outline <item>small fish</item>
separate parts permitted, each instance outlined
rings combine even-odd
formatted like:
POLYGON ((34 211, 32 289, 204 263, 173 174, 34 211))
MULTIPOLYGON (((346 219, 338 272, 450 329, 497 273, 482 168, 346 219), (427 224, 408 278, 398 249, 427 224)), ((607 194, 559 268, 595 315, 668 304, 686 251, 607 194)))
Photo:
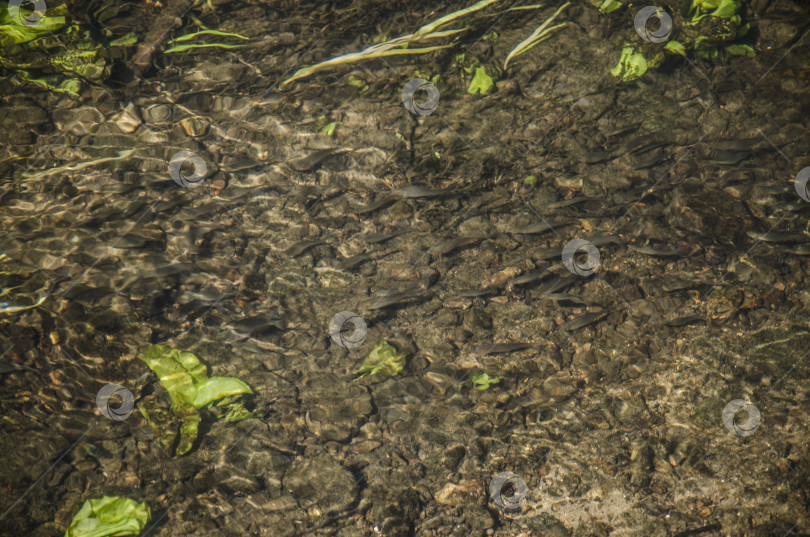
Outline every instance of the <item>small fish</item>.
POLYGON ((726 151, 721 150, 716 152, 715 156, 709 161, 714 164, 734 166, 746 158, 748 155, 747 151, 738 152, 726 151))
POLYGON ((405 229, 389 233, 366 234, 361 236, 362 240, 369 244, 376 244, 381 243, 406 233, 405 229))
POLYGON ((0 314, 8 314, 15 313, 35 308, 43 303, 48 297, 41 297, 37 302, 32 305, 26 306, 18 306, 11 304, 7 302, 0 302, 0 314))
POLYGON ((663 290, 667 292, 679 291, 693 289, 705 286, 711 285, 711 283, 698 279, 688 279, 680 278, 669 283, 665 283, 662 287, 663 290))
POLYGON ((543 295, 543 298, 550 299, 556 302, 568 302, 574 304, 584 305, 588 305, 589 303, 577 296, 564 293, 547 293, 543 295))
POLYGON ((187 273, 191 271, 194 267, 194 264, 182 263, 176 263, 164 266, 163 266, 144 276, 144 279, 161 278, 187 273))
POLYGON ((386 308, 392 306, 397 306, 410 301, 422 298, 420 294, 414 291, 411 290, 398 293, 379 295, 371 298, 368 303, 368 310, 376 310, 386 308))
POLYGON ((470 288, 472 289, 465 289, 456 291, 457 295, 467 297, 477 297, 495 294, 498 290, 493 288, 487 289, 470 288))
POLYGON ((410 199, 430 198, 444 195, 447 191, 446 189, 434 190, 429 189, 423 185, 419 184, 412 184, 401 188, 396 189, 393 193, 401 198, 410 199))
POLYGON ((804 234, 797 234, 781 233, 769 231, 769 232, 748 231, 747 235, 752 238, 759 241, 780 243, 785 242, 798 242, 807 240, 808 236, 804 234))
POLYGON ((312 248, 318 246, 328 244, 324 241, 319 240, 317 241, 302 241, 295 244, 288 249, 286 253, 294 258, 302 255, 312 248))
POLYGON ((724 140, 716 143, 715 146, 718 150, 733 151, 745 151, 751 149, 758 144, 763 142, 763 138, 754 137, 754 138, 730 140, 724 140))
POLYGON ((340 263, 340 267, 345 270, 351 270, 356 267, 365 262, 371 260, 371 257, 365 253, 361 253, 342 260, 340 263))
POLYGON ((389 195, 380 198, 361 208, 356 210, 357 214, 363 214, 373 212, 389 205, 401 198, 395 196, 389 195))
POLYGON ((39 373, 36 369, 9 361, 0 361, 0 374, 7 373, 24 370, 32 371, 39 373))
POLYGON ((703 317, 695 315, 690 315, 692 316, 687 316, 663 321, 663 324, 670 327, 678 327, 683 326, 697 322, 704 322, 707 320, 703 317))
POLYGON ((797 246, 793 248, 787 249, 785 251, 792 254, 797 255, 810 255, 810 243, 805 243, 797 246))
POLYGON ((483 355, 509 353, 526 349, 531 346, 527 343, 496 343, 498 344, 479 345, 474 348, 474 353, 480 353, 483 355))
POLYGON ((288 162, 288 166, 294 170, 300 172, 307 172, 313 170, 329 157, 340 153, 352 151, 352 149, 346 148, 329 148, 316 151, 309 155, 303 158, 288 162))
POLYGON ((655 248, 651 246, 636 246, 632 244, 627 246, 632 250, 645 255, 651 255, 661 257, 682 257, 682 249, 674 250, 670 250, 655 248))
POLYGON ((598 201, 605 202, 605 198, 599 197, 580 197, 549 204, 545 207, 548 209, 555 209, 567 207, 582 203, 594 201, 598 201))
POLYGON ((446 255, 458 249, 467 247, 478 243, 487 238, 486 236, 480 235, 482 236, 463 237, 446 240, 439 243, 428 249, 427 252, 434 255, 446 255))
POLYGON ((645 169, 657 165, 670 159, 669 155, 662 153, 656 153, 647 157, 636 162, 633 167, 636 170, 645 169))
POLYGON ((561 327, 563 330, 570 331, 576 330, 592 324, 606 315, 606 312, 599 312, 597 313, 587 313, 574 318, 564 323, 561 327))
POLYGON ((609 151, 588 151, 583 156, 582 161, 587 164, 595 164, 607 161, 615 158, 614 154, 609 151))
POLYGON ((538 289, 540 296, 543 296, 554 293, 568 287, 580 279, 572 274, 566 276, 555 278, 538 289))
POLYGON ((227 326, 239 332, 247 334, 252 334, 265 332, 272 328, 283 330, 286 328, 286 323, 280 317, 277 312, 273 313, 266 315, 258 315, 249 317, 232 322, 227 326))
POLYGON ((525 234, 538 234, 563 226, 572 224, 577 222, 577 220, 570 219, 556 222, 547 222, 545 221, 523 226, 515 230, 514 233, 525 234))

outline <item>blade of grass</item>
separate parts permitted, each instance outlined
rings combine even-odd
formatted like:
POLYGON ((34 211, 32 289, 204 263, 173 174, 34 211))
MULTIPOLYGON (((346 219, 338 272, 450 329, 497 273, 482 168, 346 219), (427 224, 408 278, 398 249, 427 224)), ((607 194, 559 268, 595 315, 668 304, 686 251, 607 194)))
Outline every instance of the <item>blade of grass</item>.
POLYGON ((571 4, 567 2, 562 6, 548 19, 539 27, 526 39, 520 43, 510 52, 505 61, 503 69, 506 71, 509 61, 513 58, 527 51, 546 37, 548 33, 565 25, 565 23, 557 25, 551 28, 547 28, 550 23, 565 9, 571 4))
POLYGON ((413 35, 417 38, 426 34, 432 33, 448 23, 465 15, 482 9, 500 0, 481 0, 473 5, 446 15, 418 29, 413 35))
POLYGON ((296 80, 307 77, 314 73, 334 66, 347 64, 359 61, 398 55, 421 54, 450 47, 452 44, 429 47, 416 49, 397 49, 391 50, 391 46, 380 49, 379 48, 369 53, 368 50, 380 46, 376 45, 361 52, 343 55, 309 67, 303 68, 296 72, 293 76, 282 83, 281 88, 296 80))
POLYGON ((181 36, 171 40, 168 42, 172 43, 190 40, 197 36, 202 35, 212 35, 230 37, 234 37, 246 40, 249 40, 250 38, 243 36, 239 34, 206 29, 181 36))
POLYGON ((453 46, 451 44, 415 49, 407 49, 409 44, 426 39, 432 39, 454 35, 467 30, 466 28, 447 30, 441 30, 440 28, 465 15, 482 9, 500 0, 481 0, 475 4, 444 16, 423 26, 413 33, 371 46, 359 52, 347 54, 298 70, 292 77, 284 81, 280 86, 283 87, 296 80, 303 78, 330 67, 371 59, 404 54, 421 54, 453 46), (390 50, 398 46, 403 48, 396 50, 390 50))
POLYGON ((208 48, 212 47, 228 49, 239 48, 245 45, 232 45, 217 43, 213 43, 211 44, 187 44, 179 45, 175 46, 163 51, 163 54, 167 54, 171 53, 184 51, 189 49, 198 48, 208 48))

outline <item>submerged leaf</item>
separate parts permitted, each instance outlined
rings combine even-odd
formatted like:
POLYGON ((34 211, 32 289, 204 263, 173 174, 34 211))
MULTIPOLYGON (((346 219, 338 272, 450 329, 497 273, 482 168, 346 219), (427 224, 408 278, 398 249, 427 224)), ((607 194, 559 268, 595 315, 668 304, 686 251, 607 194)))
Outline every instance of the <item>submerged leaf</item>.
POLYGON ((475 93, 486 94, 493 85, 493 80, 487 73, 484 67, 480 66, 476 68, 475 74, 468 87, 467 92, 474 95, 475 93))
POLYGON ((148 505, 127 498, 106 496, 99 499, 87 499, 71 522, 71 523, 64 537, 120 537, 139 534, 152 517, 148 505))
POLYGON ((381 341, 376 345, 365 359, 362 365, 354 371, 354 374, 360 374, 360 378, 369 375, 381 374, 385 376, 392 376, 397 374, 403 370, 405 363, 405 355, 397 352, 396 348, 389 344, 385 341, 381 341))
POLYGON ((172 452, 172 445, 179 436, 178 445, 174 451, 174 455, 182 455, 190 451, 196 438, 201 417, 198 410, 220 400, 228 404, 228 414, 223 418, 229 421, 237 421, 252 416, 234 396, 253 393, 250 387, 241 380, 231 377, 208 377, 206 368, 193 353, 160 345, 152 345, 137 356, 156 374, 171 398, 171 416, 153 403, 145 401, 138 407, 155 430, 161 443, 167 451, 172 452))
POLYGON ((472 375, 471 380, 475 388, 481 391, 487 390, 491 385, 500 382, 500 379, 491 377, 485 372, 480 372, 472 375))

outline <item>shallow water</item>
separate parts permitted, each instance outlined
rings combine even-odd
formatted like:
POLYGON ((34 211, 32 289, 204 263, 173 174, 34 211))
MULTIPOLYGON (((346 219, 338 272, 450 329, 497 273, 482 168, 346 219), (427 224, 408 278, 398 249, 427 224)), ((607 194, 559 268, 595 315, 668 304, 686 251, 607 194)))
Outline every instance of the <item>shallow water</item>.
MULTIPOLYGON (((306 5, 218 2, 192 10, 208 27, 252 38, 244 48, 156 54, 142 81, 116 79, 73 100, 23 87, 3 97, 0 166, 0 376, 2 405, 0 535, 62 536, 85 499, 119 495, 147 503, 153 518, 140 535, 362 535, 757 536, 810 534, 807 516, 810 305, 806 193, 795 186, 810 177, 810 42, 808 6, 786 1, 750 3, 757 57, 706 61, 674 59, 636 82, 620 84, 608 73, 634 28, 630 16, 605 16, 583 1, 564 12, 567 27, 516 59, 489 95, 468 95, 469 76, 453 58, 457 52, 495 64, 558 8, 488 14, 455 47, 422 56, 404 56, 325 71, 279 89, 298 68, 364 48, 376 35, 399 36, 463 5, 362 2, 306 5), (229 423, 206 409, 191 451, 175 458, 139 408, 170 401, 159 380, 137 356, 153 343, 193 352, 212 376, 235 377, 250 385, 252 418, 229 423), (410 112, 399 93, 410 80, 437 75, 438 107, 429 115, 410 112), (404 369, 391 377, 356 373, 371 350, 383 340, 405 355, 404 369), (131 392, 135 407, 116 419, 105 414, 96 397, 110 383, 131 392), (331 137, 317 127, 336 122, 331 137)), ((153 30, 180 3, 147 12, 153 30)), ((186 16, 173 37, 194 31, 186 16)))

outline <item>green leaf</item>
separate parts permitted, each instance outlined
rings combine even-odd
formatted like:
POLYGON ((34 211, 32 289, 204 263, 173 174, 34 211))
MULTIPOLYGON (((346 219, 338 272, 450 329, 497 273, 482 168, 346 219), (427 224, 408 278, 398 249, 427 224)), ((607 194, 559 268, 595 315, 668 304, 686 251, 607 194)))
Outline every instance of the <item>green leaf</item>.
POLYGON ((389 344, 385 341, 381 341, 373 348, 360 367, 353 371, 354 374, 359 374, 361 378, 370 375, 381 374, 385 376, 392 376, 397 374, 403 370, 405 363, 405 355, 397 352, 396 348, 389 344))
POLYGON ((330 122, 318 127, 318 131, 324 132, 327 136, 332 136, 334 132, 336 127, 336 123, 334 122, 330 122))
POLYGON ((742 44, 732 44, 726 46, 725 49, 729 54, 751 57, 757 56, 754 50, 750 45, 742 44))
POLYGON ((469 85, 467 92, 474 95, 475 93, 486 94, 493 85, 494 83, 491 77, 486 72, 484 67, 480 66, 476 68, 475 74, 469 85))
POLYGON ((213 402, 228 396, 253 393, 249 386, 241 380, 231 377, 211 377, 206 380, 195 385, 196 390, 190 404, 198 409, 207 406, 213 402))
POLYGON ((139 534, 148 523, 151 518, 151 512, 147 505, 127 498, 106 496, 99 499, 87 499, 71 522, 64 537, 120 537, 139 534))
POLYGON ((630 46, 623 48, 619 63, 610 70, 612 75, 618 77, 621 81, 626 82, 637 79, 645 73, 647 69, 647 61, 641 53, 634 53, 634 48, 630 46))
POLYGON ((667 42, 664 48, 668 51, 679 55, 686 56, 686 50, 683 44, 682 44, 677 41, 672 40, 667 42))
MULTIPOLYGON (((156 374, 171 398, 171 416, 167 416, 165 412, 151 404, 140 404, 139 408, 156 433, 162 444, 169 451, 179 432, 179 440, 174 455, 183 455, 191 449, 196 438, 201 417, 198 410, 209 405, 215 401, 239 395, 252 393, 250 387, 241 380, 231 377, 208 377, 206 368, 193 353, 160 345, 153 345, 140 353, 138 357, 156 374), (173 423, 179 422, 179 431, 173 431, 173 423)), ((240 403, 229 401, 231 408, 228 414, 229 420, 243 419, 252 415, 240 403)))
POLYGON ((475 388, 481 391, 487 390, 491 385, 500 382, 500 379, 491 377, 485 372, 479 372, 472 375, 471 380, 475 388))
POLYGON ((120 46, 128 46, 133 45, 137 43, 137 36, 132 32, 130 32, 125 35, 121 37, 110 42, 109 45, 113 47, 120 46))
POLYGON ((604 0, 598 9, 603 13, 608 14, 624 6, 623 4, 617 0, 604 0))

